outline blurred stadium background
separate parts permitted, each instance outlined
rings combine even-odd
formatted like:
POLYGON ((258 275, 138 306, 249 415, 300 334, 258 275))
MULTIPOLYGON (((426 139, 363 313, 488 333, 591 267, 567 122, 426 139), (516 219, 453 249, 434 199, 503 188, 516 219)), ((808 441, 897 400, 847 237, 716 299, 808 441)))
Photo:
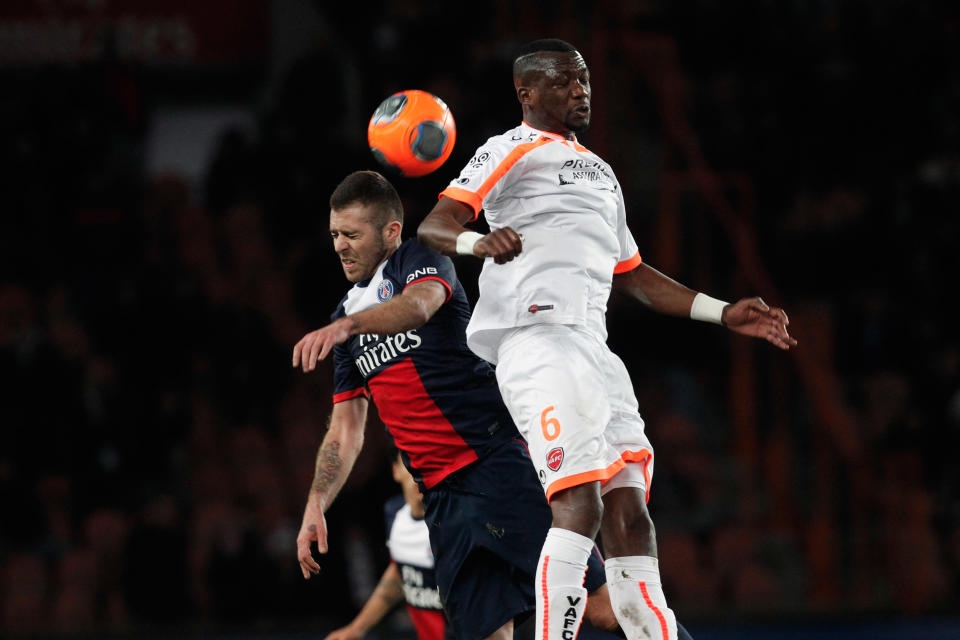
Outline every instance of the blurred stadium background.
MULTIPOLYGON (((325 232, 328 194, 348 171, 375 166, 365 144, 365 124, 375 105, 395 90, 421 87, 449 103, 458 124, 458 144, 447 166, 427 178, 395 181, 408 209, 407 236, 479 144, 520 120, 508 70, 512 48, 535 37, 560 36, 581 47, 594 77, 594 126, 581 139, 614 166, 626 193, 631 222, 645 260, 691 286, 728 299, 755 293, 788 309, 800 346, 788 355, 699 323, 662 319, 616 297, 611 301, 610 342, 631 369, 658 458, 651 507, 658 528, 666 593, 697 638, 960 638, 960 347, 955 316, 960 235, 960 13, 953 3, 854 0, 493 2, 454 8, 438 0, 372 0, 361 5, 303 0, 5 0, 0 6, 0 494, 0 636, 316 637, 348 621, 369 594, 386 562, 381 505, 396 490, 386 469, 383 428, 372 418, 367 449, 329 517, 331 548, 319 580, 302 581, 293 543, 331 395, 328 368, 308 378, 289 369, 290 348, 303 333, 324 323, 346 288, 325 232)), ((411 637, 401 612, 376 637, 411 637)), ((457 262, 468 292, 475 297, 476 263, 457 262)))

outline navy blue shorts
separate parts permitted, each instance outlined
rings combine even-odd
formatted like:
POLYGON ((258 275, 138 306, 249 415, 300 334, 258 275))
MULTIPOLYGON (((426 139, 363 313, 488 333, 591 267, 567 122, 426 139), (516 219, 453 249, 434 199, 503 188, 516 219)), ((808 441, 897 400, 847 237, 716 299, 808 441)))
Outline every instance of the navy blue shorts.
MULTIPOLYGON (((462 640, 472 640, 487 637, 512 618, 533 612, 535 608, 534 582, 540 552, 552 520, 552 514, 523 441, 514 440, 482 459, 449 476, 424 494, 425 516, 434 553, 437 582, 448 619, 456 637, 462 640)), ((584 587, 591 592, 606 582, 600 554, 595 550, 590 559, 584 587)))

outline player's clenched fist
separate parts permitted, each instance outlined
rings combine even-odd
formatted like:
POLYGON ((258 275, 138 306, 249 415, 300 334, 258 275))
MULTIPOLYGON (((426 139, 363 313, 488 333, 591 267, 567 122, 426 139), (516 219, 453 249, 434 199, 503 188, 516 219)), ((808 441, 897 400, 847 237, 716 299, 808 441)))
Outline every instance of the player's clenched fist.
POLYGON ((493 257, 496 264, 503 264, 512 260, 522 251, 522 240, 519 234, 508 226, 490 232, 478 240, 474 246, 474 254, 480 258, 493 257))
POLYGON ((350 337, 352 323, 349 318, 343 317, 322 328, 306 334, 293 348, 292 367, 302 366, 304 372, 312 371, 316 366, 317 361, 325 358, 336 344, 343 343, 350 337))

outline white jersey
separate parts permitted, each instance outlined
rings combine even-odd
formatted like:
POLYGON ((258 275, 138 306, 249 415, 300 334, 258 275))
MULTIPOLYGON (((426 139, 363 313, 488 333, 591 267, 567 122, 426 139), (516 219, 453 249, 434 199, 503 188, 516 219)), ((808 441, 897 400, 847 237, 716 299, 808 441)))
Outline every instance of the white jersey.
POLYGON ((408 606, 418 609, 441 610, 442 606, 434 572, 434 557, 430 544, 428 526, 423 518, 413 518, 409 504, 404 504, 397 513, 390 527, 387 543, 392 560, 397 564, 403 583, 404 596, 408 606))
POLYGON ((641 263, 636 243, 627 226, 622 190, 609 165, 579 143, 523 124, 487 141, 442 194, 471 206, 476 217, 482 208, 491 229, 511 227, 523 237, 523 251, 517 258, 501 266, 487 258, 479 280, 479 298, 466 331, 469 348, 485 359, 496 364, 498 344, 512 328, 540 323, 584 325, 606 339, 605 313, 614 273, 629 271, 641 263))
POLYGON ((409 504, 405 504, 397 511, 389 530, 387 545, 390 551, 391 558, 398 563, 415 566, 426 569, 434 569, 434 558, 430 544, 427 524, 423 518, 413 518, 409 504))

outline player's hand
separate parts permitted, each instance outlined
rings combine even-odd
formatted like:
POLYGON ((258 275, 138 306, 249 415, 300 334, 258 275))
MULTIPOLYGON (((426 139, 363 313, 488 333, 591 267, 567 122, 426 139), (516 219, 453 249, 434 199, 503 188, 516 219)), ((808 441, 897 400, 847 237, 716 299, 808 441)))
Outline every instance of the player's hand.
POLYGON ((311 543, 316 542, 318 550, 321 554, 327 553, 327 529, 322 504, 312 493, 304 510, 302 525, 297 538, 298 560, 305 580, 320 572, 320 566, 312 556, 311 543))
POLYGON ((365 634, 349 625, 336 630, 335 630, 326 636, 324 640, 360 640, 363 636, 365 634))
POLYGON ((742 299, 725 307, 722 313, 722 322, 731 330, 740 334, 764 339, 781 349, 786 350, 797 345, 797 341, 789 335, 787 328, 789 321, 785 312, 780 308, 768 306, 760 297, 742 299))
POLYGON ((322 328, 306 334, 293 348, 292 367, 302 366, 304 373, 314 370, 318 361, 324 359, 330 352, 335 345, 345 342, 351 335, 352 322, 346 317, 342 317, 322 328))
POLYGON ((474 246, 474 254, 480 258, 493 257, 496 264, 503 264, 512 260, 522 251, 522 239, 518 233, 511 228, 505 227, 490 232, 478 240, 474 246))

